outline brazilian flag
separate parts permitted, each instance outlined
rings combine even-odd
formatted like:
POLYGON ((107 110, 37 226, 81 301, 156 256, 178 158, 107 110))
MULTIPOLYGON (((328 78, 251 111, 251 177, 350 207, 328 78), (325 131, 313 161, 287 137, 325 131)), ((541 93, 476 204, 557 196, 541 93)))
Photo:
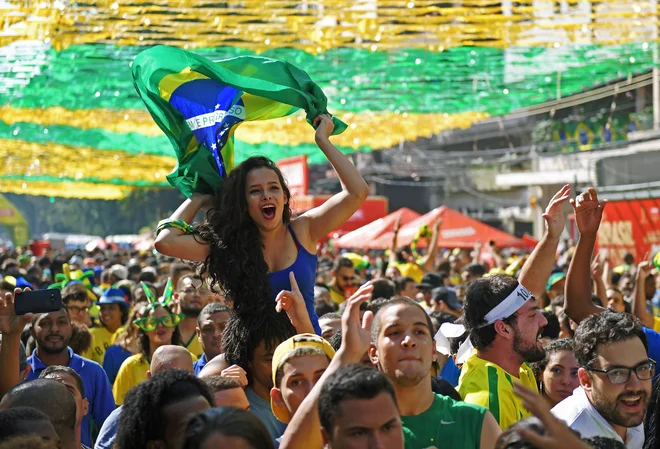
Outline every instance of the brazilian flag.
MULTIPOLYGON (((234 165, 234 134, 238 126, 245 121, 266 120, 288 116, 301 109, 306 110, 308 123, 321 114, 327 114, 327 99, 321 89, 312 81, 307 73, 286 62, 257 56, 244 56, 214 62, 193 53, 175 47, 157 46, 140 53, 134 61, 132 71, 135 87, 155 121, 172 143, 178 162, 174 170, 166 179, 189 198, 193 192, 214 193, 234 165)), ((334 134, 339 134, 346 129, 346 124, 335 118, 334 134)))

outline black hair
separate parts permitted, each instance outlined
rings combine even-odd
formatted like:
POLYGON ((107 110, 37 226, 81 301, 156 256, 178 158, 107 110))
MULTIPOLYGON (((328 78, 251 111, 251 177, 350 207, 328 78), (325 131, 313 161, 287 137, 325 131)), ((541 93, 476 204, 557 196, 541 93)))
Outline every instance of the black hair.
MULTIPOLYGON (((470 331, 471 342, 477 350, 483 350, 493 343, 497 334, 493 324, 482 327, 485 323, 485 315, 504 300, 510 294, 518 287, 518 281, 514 278, 507 275, 498 274, 484 278, 477 279, 471 282, 467 289, 463 310, 466 328, 470 331)), ((515 314, 504 320, 512 324, 515 322, 515 314)))
POLYGON ((396 287, 396 291, 395 294, 400 294, 403 289, 405 289, 406 285, 409 283, 415 283, 414 279, 408 276, 403 276, 395 279, 394 282, 396 287))
POLYGON ((259 314, 251 314, 241 315, 234 312, 227 324, 222 336, 222 346, 227 364, 240 366, 247 374, 248 381, 251 382, 252 375, 250 365, 253 358, 255 349, 264 341, 266 348, 273 351, 281 343, 297 333, 286 314, 275 312, 274 306, 265 309, 259 314))
POLYGON ((544 345, 545 356, 544 359, 538 362, 531 363, 531 367, 534 373, 539 386, 542 386, 542 375, 549 362, 552 355, 563 351, 567 351, 573 353, 574 349, 573 340, 566 338, 565 338, 552 341, 544 345))
POLYGON ((320 317, 323 316, 328 315, 335 312, 335 306, 331 305, 322 298, 314 298, 314 307, 316 315, 320 317))
POLYGON ((141 271, 138 280, 138 282, 149 282, 153 283, 156 282, 157 278, 156 274, 150 271, 141 271))
POLYGON ((156 374, 148 380, 137 385, 126 396, 121 413, 114 448, 119 449, 141 449, 147 447, 148 441, 163 440, 167 426, 164 410, 167 406, 187 399, 201 396, 207 400, 212 408, 214 404, 214 399, 206 385, 199 379, 187 371, 176 369, 170 369, 156 374))
MULTIPOLYGON (((596 305, 600 307, 604 307, 603 301, 602 300, 598 295, 592 294, 591 298, 593 303, 596 305)), ((563 297, 562 295, 562 299, 563 301, 563 297)))
POLYGON ((481 277, 485 275, 486 274, 486 270, 482 264, 476 263, 471 263, 465 267, 463 271, 467 271, 471 276, 476 276, 481 277))
POLYGON ((221 303, 217 302, 213 302, 208 304, 202 309, 197 318, 197 327, 200 327, 202 317, 209 317, 216 313, 220 313, 225 312, 230 313, 231 310, 225 305, 221 303))
POLYGON ((232 170, 217 191, 214 207, 208 211, 206 221, 196 227, 200 241, 208 243, 210 247, 209 254, 201 267, 201 273, 207 273, 212 280, 211 284, 219 286, 233 302, 235 311, 258 311, 272 306, 270 285, 268 277, 269 269, 262 251, 263 246, 260 231, 249 214, 246 196, 246 184, 248 175, 252 170, 264 168, 271 170, 277 175, 283 191, 285 202, 281 221, 287 226, 292 216, 290 205, 291 195, 280 170, 273 161, 265 157, 258 156, 249 158, 232 170))
POLYGON ((430 317, 422 307, 415 301, 409 298, 401 296, 395 296, 394 298, 382 305, 376 314, 373 319, 371 331, 371 339, 373 344, 377 343, 379 334, 381 329, 381 315, 388 309, 395 306, 400 305, 417 308, 424 313, 427 325, 431 338, 433 338, 434 332, 434 328, 433 323, 430 317))
POLYGON ((332 272, 335 273, 340 269, 343 268, 350 268, 354 269, 354 267, 353 263, 350 259, 343 257, 338 257, 335 261, 334 260, 332 272))
POLYGON ((383 306, 384 305, 392 300, 392 297, 386 297, 388 298, 381 297, 374 299, 366 303, 362 303, 366 305, 366 310, 371 310, 375 317, 375 315, 383 306))
POLYGON ((372 294, 372 298, 376 299, 379 298, 391 298, 395 296, 396 292, 396 287, 394 282, 388 279, 384 278, 380 278, 372 281, 373 289, 372 294))
POLYGON ((46 378, 50 378, 50 375, 60 373, 67 374, 74 378, 79 391, 82 398, 86 398, 85 394, 85 390, 83 381, 80 375, 76 371, 71 368, 67 366, 55 365, 51 365, 44 369, 39 375, 39 379, 46 378))
POLYGON ((19 384, 6 393, 2 401, 8 408, 21 407, 31 407, 37 409, 47 416, 61 440, 65 442, 75 440, 76 410, 75 399, 66 386, 54 379, 37 379, 19 384))
POLYGON ((646 351, 648 352, 648 344, 646 335, 640 322, 630 314, 606 310, 600 313, 592 315, 583 320, 580 324, 575 333, 574 340, 574 352, 579 365, 583 367, 591 367, 594 362, 597 358, 597 346, 601 344, 608 344, 628 339, 639 338, 643 344, 646 351))
MULTIPOLYGON (((150 362, 150 357, 151 355, 149 338, 146 332, 138 328, 138 348, 146 361, 150 362)), ((169 344, 174 345, 181 345, 182 341, 178 325, 174 330, 169 344)), ((136 320, 149 316, 149 314, 152 309, 150 304, 145 304, 136 316, 136 320)), ((170 315, 173 311, 168 304, 168 306, 163 306, 161 303, 159 306, 165 309, 170 315)), ((136 325, 132 323, 128 323, 131 325, 136 325)))
POLYGON ((660 443, 660 427, 658 417, 660 417, 660 382, 655 382, 653 386, 652 392, 646 412, 645 421, 644 425, 646 438, 644 444, 644 449, 656 449, 660 443))
POLYGON ((341 403, 346 400, 357 399, 372 399, 382 393, 387 393, 398 408, 396 397, 392 383, 385 375, 378 370, 360 365, 349 365, 338 370, 331 374, 322 386, 318 403, 318 409, 321 425, 328 434, 332 436, 335 419, 342 412, 341 403))
POLYGON ((49 417, 39 410, 33 407, 19 406, 0 411, 0 441, 2 441, 12 437, 24 434, 26 428, 19 423, 29 421, 35 422, 40 421, 46 421, 50 422, 49 417))
POLYGON ((339 329, 330 337, 328 341, 335 351, 336 352, 338 351, 341 346, 342 340, 342 331, 343 330, 339 329))
POLYGON ((334 312, 330 312, 322 315, 319 315, 319 320, 324 319, 329 319, 333 320, 337 319, 341 319, 341 315, 338 313, 334 312))
POLYGON ((201 379, 209 389, 213 393, 221 391, 229 390, 237 388, 241 388, 241 384, 234 378, 219 376, 208 376, 201 379))
POLYGON ((525 429, 543 437, 547 433, 545 425, 537 417, 529 417, 516 422, 503 431, 498 438, 495 444, 495 449, 536 449, 536 446, 531 443, 526 441, 519 433, 520 430, 525 429))
POLYGON ((221 407, 207 410, 194 416, 188 424, 185 434, 183 449, 199 449, 209 437, 216 433, 232 437, 237 437, 243 439, 251 449, 274 449, 273 439, 262 422, 250 412, 232 407, 221 407))
POLYGON ((541 314, 545 317, 547 321, 547 325, 542 329, 542 333, 541 337, 545 337, 549 338, 553 340, 559 338, 560 328, 560 324, 556 314, 551 311, 545 310, 540 310, 541 314))
POLYGON ((89 297, 87 287, 80 283, 71 283, 63 288, 61 292, 62 304, 67 305, 71 300, 80 301, 85 301, 89 300, 89 297))
POLYGON ((454 323, 457 319, 454 315, 444 312, 430 312, 430 316, 434 325, 434 336, 439 329, 442 324, 447 323, 454 323))
POLYGON ((403 245, 396 248, 395 253, 397 260, 398 263, 406 263, 407 261, 403 255, 404 251, 405 252, 409 254, 412 254, 412 250, 410 246, 408 245, 403 245))

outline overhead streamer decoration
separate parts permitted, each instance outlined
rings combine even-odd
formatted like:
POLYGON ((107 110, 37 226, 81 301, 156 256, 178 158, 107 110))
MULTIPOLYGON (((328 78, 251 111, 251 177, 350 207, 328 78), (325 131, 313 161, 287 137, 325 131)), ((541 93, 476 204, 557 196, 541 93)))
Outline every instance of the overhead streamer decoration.
MULTIPOLYGON (((301 109, 306 110, 308 123, 321 114, 327 114, 327 99, 321 90, 305 72, 286 62, 255 56, 245 56, 213 62, 199 55, 174 47, 157 46, 142 53, 135 60, 132 71, 136 89, 155 121, 172 143, 179 164, 166 179, 188 197, 196 192, 213 194, 234 166, 234 135, 237 126, 246 121, 266 120, 288 116, 301 109)), ((347 125, 334 117, 335 128, 333 134, 341 134, 347 125)))

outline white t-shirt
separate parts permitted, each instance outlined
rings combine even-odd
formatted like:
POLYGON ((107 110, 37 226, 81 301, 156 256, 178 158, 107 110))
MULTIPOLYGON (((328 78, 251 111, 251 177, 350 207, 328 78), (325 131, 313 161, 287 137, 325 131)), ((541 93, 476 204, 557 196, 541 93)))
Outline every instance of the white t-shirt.
POLYGON ((629 449, 642 449, 644 442, 644 431, 643 424, 627 429, 626 441, 623 441, 613 428, 598 412, 591 403, 582 387, 579 387, 574 390, 573 394, 556 405, 551 411, 554 416, 563 421, 572 429, 578 431, 582 438, 590 438, 598 436, 615 439, 623 443, 629 449))

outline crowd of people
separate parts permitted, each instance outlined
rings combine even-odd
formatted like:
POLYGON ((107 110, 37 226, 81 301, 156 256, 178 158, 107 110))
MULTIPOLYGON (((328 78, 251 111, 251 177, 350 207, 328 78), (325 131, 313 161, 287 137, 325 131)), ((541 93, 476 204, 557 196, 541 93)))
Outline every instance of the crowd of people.
POLYGON ((155 251, 49 251, 38 258, 25 251, 4 251, 0 256, 0 449, 19 448, 105 449, 316 448, 460 449, 529 448, 566 449, 605 448, 652 449, 660 447, 660 389, 653 386, 660 349, 660 277, 650 258, 628 257, 624 266, 611 267, 606 254, 593 252, 605 204, 592 188, 575 196, 567 185, 552 198, 544 214, 546 233, 530 255, 485 243, 477 248, 440 250, 435 243, 442 221, 420 235, 430 249, 420 256, 416 245, 398 247, 396 225, 390 254, 338 253, 320 240, 355 213, 369 191, 356 169, 329 141, 333 121, 321 116, 315 139, 341 179, 343 190, 317 209, 293 218, 289 192, 278 168, 265 157, 250 158, 231 173, 216 196, 192 195, 172 216, 158 224, 155 251), (16 315, 14 307, 26 290, 61 288, 62 308, 54 312, 16 315), (564 243, 564 204, 571 201, 580 237, 575 245, 564 243), (207 212, 204 220, 192 223, 201 209, 207 212))

